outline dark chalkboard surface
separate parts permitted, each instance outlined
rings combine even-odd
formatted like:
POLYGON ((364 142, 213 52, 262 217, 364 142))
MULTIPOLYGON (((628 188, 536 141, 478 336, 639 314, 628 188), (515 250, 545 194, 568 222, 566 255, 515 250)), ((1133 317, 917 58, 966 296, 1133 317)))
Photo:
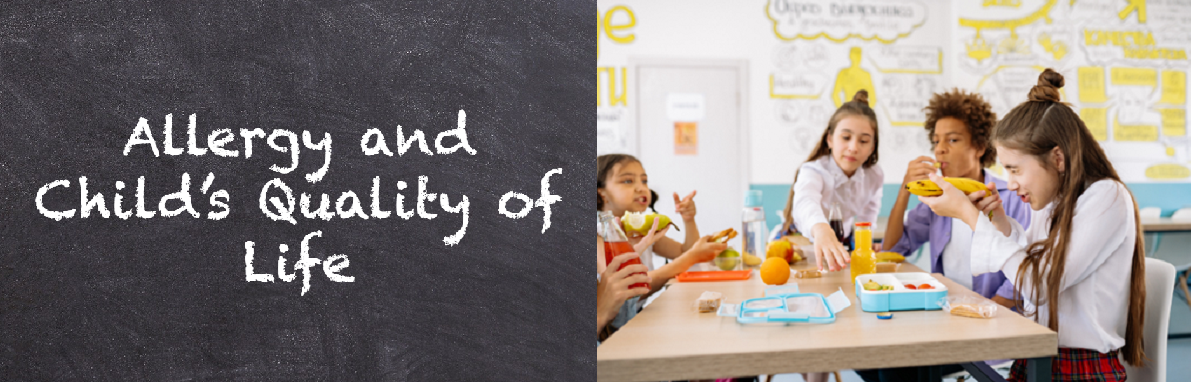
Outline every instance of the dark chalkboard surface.
MULTIPOLYGON (((7 2, 0 13, 0 374, 4 380, 594 380, 592 249, 593 123, 594 1, 357 2, 169 1, 7 2), (275 177, 299 198, 309 193, 314 209, 326 193, 332 212, 342 196, 347 218, 336 212, 328 221, 294 212, 296 224, 270 219, 261 209, 261 189, 275 177), (498 212, 501 197, 512 190, 537 200, 545 173, 560 168, 550 179, 550 192, 562 198, 552 205, 551 226, 544 234, 542 206, 515 220, 498 212), (277 275, 278 256, 286 257, 286 272, 294 274, 303 238, 317 231, 308 244, 309 258, 344 255, 350 264, 336 273, 355 282, 333 282, 320 264, 310 267, 309 290, 302 294, 303 272, 287 283, 277 275), (456 246, 443 241, 462 227, 462 214, 445 210, 438 199, 424 201, 424 210, 436 218, 398 216, 394 199, 404 196, 404 211, 415 210, 423 175, 427 194, 446 194, 452 207, 469 198, 467 231, 456 246), (466 139, 475 152, 437 153, 438 134, 457 128, 460 109, 466 113, 466 139), (162 217, 160 199, 183 190, 182 174, 190 178, 191 213, 162 217), (369 129, 380 129, 393 155, 364 155, 360 140, 369 129), (326 135, 331 136, 331 162, 318 183, 306 180, 324 164, 326 152, 301 143, 305 130, 315 145, 326 135), (431 156, 414 145, 401 155, 397 146, 399 125, 405 138, 421 130, 431 156), (86 178, 88 199, 102 193, 107 219, 95 206, 82 218, 81 176, 86 178), (254 242, 254 274, 271 275, 273 282, 247 282, 245 254, 247 241, 254 242), (160 154, 144 143, 125 148, 143 117, 160 154), (217 156, 207 140, 219 129, 229 129, 225 150, 236 150, 236 156, 217 156), (284 133, 268 144, 275 130, 291 131, 300 143, 297 169, 283 174, 294 158, 284 133), (76 210, 72 217, 55 220, 38 211, 38 191, 57 181, 41 198, 46 211, 76 210), (379 182, 380 207, 392 215, 378 219, 372 211, 373 178, 379 182), (168 115, 172 118, 172 146, 187 151, 169 155, 163 138, 168 115), (215 191, 225 190, 226 218, 212 221, 209 213, 221 211, 215 191), (195 120, 197 156, 187 149, 191 114, 195 120), (260 128, 249 158, 242 134, 260 128), (136 215, 140 177, 143 183, 145 218, 136 215), (118 218, 114 199, 119 194, 122 212, 135 211, 128 219, 118 218), (359 200, 360 213, 352 212, 349 191, 359 200)), ((506 209, 518 212, 525 203, 514 196, 506 209)), ((175 197, 164 208, 177 211, 185 204, 175 197)), ((285 204, 285 195, 274 189, 267 196, 285 204)), ((445 137, 442 146, 459 144, 457 137, 445 137)))

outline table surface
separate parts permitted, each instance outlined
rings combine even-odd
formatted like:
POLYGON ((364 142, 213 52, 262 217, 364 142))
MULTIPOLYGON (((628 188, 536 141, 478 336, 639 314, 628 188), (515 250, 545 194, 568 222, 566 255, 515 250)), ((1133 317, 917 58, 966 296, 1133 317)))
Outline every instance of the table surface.
POLYGON ((1191 221, 1187 220, 1174 220, 1168 217, 1166 218, 1142 218, 1141 220, 1143 232, 1158 232, 1181 231, 1191 231, 1191 221))
MULTIPOLYGON (((765 286, 755 273, 746 281, 671 283, 662 294, 597 349, 598 380, 606 381, 700 379, 799 372, 819 372, 841 370, 957 363, 970 361, 1053 356, 1057 353, 1057 334, 1009 310, 999 308, 996 316, 988 320, 954 316, 942 311, 915 311, 895 312, 892 320, 878 320, 874 313, 862 312, 847 270, 815 279, 789 279, 799 285, 801 292, 829 295, 842 288, 853 305, 838 313, 836 322, 831 324, 741 325, 732 318, 697 312, 693 304, 703 291, 714 291, 723 293, 725 303, 738 303, 749 298, 762 297, 765 286)), ((940 275, 934 274, 949 290, 949 295, 978 295, 940 275)), ((899 272, 921 272, 914 264, 902 263, 899 272)), ((791 266, 796 270, 809 269, 814 266, 803 260, 791 266)))

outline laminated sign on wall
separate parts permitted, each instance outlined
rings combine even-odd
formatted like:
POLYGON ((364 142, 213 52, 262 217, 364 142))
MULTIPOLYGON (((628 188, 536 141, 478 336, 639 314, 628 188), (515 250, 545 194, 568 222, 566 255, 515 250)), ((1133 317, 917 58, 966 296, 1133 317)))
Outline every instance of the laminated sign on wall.
POLYGON ((676 155, 698 155, 698 122, 705 117, 705 98, 703 94, 693 93, 672 93, 667 95, 667 114, 674 124, 674 146, 676 155))

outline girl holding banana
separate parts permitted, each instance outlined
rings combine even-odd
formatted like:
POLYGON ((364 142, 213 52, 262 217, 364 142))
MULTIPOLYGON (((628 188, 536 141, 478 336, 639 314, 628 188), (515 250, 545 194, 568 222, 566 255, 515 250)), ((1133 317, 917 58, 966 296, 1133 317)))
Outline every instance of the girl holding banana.
MULTIPOLYGON (((997 118, 991 107, 979 94, 955 90, 933 95, 925 109, 927 118, 924 126, 934 154, 934 158, 922 156, 910 161, 897 199, 892 209, 882 244, 887 250, 908 255, 917 250, 925 243, 930 243, 931 273, 940 273, 952 280, 1006 307, 1014 307, 1014 285, 999 271, 973 275, 970 265, 973 232, 970 227, 957 219, 936 214, 925 204, 919 204, 905 215, 911 194, 937 194, 941 191, 935 183, 925 180, 937 171, 969 192, 994 187, 1001 195, 1014 195, 1001 200, 1006 215, 1026 228, 1030 223, 1029 206, 1018 198, 1005 181, 994 176, 987 168, 995 164, 997 152, 989 140, 997 118)), ((918 378, 919 367, 873 370, 857 370, 859 376, 870 382, 914 380, 918 378)), ((950 373, 962 370, 960 365, 943 365, 943 373, 950 373)))
MULTIPOLYGON (((1063 76, 1047 68, 1028 95, 1028 100, 1011 110, 993 131, 992 141, 1007 172, 1008 188, 1016 193, 1015 197, 1030 206, 1032 223, 1028 229, 1007 215, 998 190, 980 191, 967 195, 935 174, 929 175, 942 191, 941 195, 919 198, 938 215, 956 218, 972 230, 971 269, 974 275, 1001 271, 1015 283, 1023 313, 1058 332, 1059 355, 1052 360, 1053 380, 1123 381, 1127 374, 1119 359, 1140 367, 1145 359, 1142 343, 1145 294, 1144 250, 1136 202, 1082 120, 1068 105, 1059 102, 1063 76)), ((1024 380, 1025 363, 1015 362, 1009 380, 1024 380)))

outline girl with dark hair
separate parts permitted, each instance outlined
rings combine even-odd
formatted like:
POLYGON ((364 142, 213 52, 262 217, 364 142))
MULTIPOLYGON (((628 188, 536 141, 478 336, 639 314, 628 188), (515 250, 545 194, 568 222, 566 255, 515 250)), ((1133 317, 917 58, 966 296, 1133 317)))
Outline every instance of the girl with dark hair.
MULTIPOLYGON (((597 332, 601 341, 634 316, 641 308, 649 295, 658 291, 671 279, 696 264, 711 261, 715 256, 726 248, 726 244, 711 241, 709 236, 700 237, 694 221, 695 209, 693 192, 684 198, 674 195, 677 212, 682 216, 687 241, 681 243, 667 237, 668 227, 655 227, 645 236, 628 238, 634 249, 633 256, 622 255, 614 259, 612 264, 605 265, 603 240, 597 235, 597 270, 598 274, 597 313, 597 332), (627 291, 622 290, 634 282, 641 282, 641 278, 630 278, 631 272, 617 269, 629 257, 639 256, 643 266, 632 266, 637 273, 643 268, 647 269, 649 289, 640 288, 627 291), (652 253, 673 260, 657 268, 653 268, 652 253)), ((640 161, 628 154, 610 154, 597 157, 597 211, 610 211, 613 216, 622 216, 626 211, 642 212, 651 207, 656 196, 648 187, 648 177, 640 161)))

